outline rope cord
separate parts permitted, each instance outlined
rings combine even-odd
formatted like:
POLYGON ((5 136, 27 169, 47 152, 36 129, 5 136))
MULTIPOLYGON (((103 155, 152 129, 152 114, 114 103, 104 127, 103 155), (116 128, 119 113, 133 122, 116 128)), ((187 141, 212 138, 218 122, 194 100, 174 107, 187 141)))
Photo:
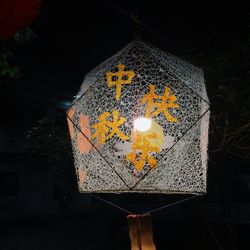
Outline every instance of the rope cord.
MULTIPOLYGON (((148 211, 143 211, 145 212, 139 213, 141 215, 150 213, 150 214, 161 211, 162 210, 184 202, 192 199, 199 196, 200 195, 193 195, 193 196, 185 198, 181 200, 165 205, 148 211)), ((138 214, 136 213, 121 207, 111 202, 96 195, 92 193, 91 194, 92 196, 97 199, 105 203, 118 209, 119 210, 128 214, 138 214)))
POLYGON ((168 204, 158 208, 144 212, 143 214, 151 213, 149 214, 151 214, 167 208, 172 206, 177 205, 184 202, 192 199, 198 196, 199 195, 193 195, 193 196, 185 198, 176 202, 168 204))
POLYGON ((97 199, 105 203, 118 209, 119 210, 120 210, 128 214, 134 214, 133 212, 123 208, 111 202, 96 195, 92 193, 91 194, 92 196, 97 199))

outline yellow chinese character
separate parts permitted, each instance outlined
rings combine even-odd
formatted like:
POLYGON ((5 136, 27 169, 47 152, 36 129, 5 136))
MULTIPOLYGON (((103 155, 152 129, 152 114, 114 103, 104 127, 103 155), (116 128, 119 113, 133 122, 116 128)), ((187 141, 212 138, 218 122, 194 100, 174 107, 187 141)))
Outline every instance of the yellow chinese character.
POLYGON ((120 64, 118 66, 118 72, 115 73, 111 72, 106 73, 108 87, 111 87, 116 86, 116 99, 117 101, 120 99, 121 93, 122 84, 129 84, 131 83, 133 78, 135 75, 134 71, 124 71, 126 65, 120 64))
POLYGON ((171 89, 167 87, 166 86, 164 95, 159 95, 155 94, 155 87, 154 85, 150 85, 150 92, 143 97, 141 101, 142 104, 148 103, 146 111, 146 117, 152 117, 156 116, 162 112, 163 112, 167 120, 173 122, 177 122, 176 118, 171 115, 168 110, 170 108, 180 108, 179 104, 175 103, 176 99, 177 99, 175 95, 171 95, 170 93, 171 89))
POLYGON ((126 140, 130 139, 120 130, 119 131, 119 126, 120 126, 127 120, 123 117, 120 117, 120 120, 119 117, 119 111, 115 110, 113 110, 113 120, 112 122, 106 119, 110 116, 110 113, 109 112, 105 112, 98 117, 99 123, 97 123, 91 126, 95 129, 95 132, 92 137, 92 139, 98 138, 100 139, 100 143, 103 144, 114 135, 116 134, 121 140, 126 140))
POLYGON ((159 147, 152 146, 149 140, 151 139, 155 139, 158 137, 157 136, 154 132, 153 134, 147 135, 144 136, 139 134, 135 135, 135 140, 132 146, 132 152, 127 155, 126 160, 132 162, 137 170, 137 171, 141 171, 143 168, 146 162, 148 162, 148 163, 151 168, 155 168, 157 164, 157 160, 151 155, 149 154, 155 153, 159 153, 160 151, 159 147))

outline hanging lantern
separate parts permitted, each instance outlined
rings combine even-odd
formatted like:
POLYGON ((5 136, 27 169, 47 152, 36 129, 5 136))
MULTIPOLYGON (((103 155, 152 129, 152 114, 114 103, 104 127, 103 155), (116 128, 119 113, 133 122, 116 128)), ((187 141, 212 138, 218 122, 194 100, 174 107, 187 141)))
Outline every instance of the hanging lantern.
POLYGON ((130 43, 116 54, 91 71, 86 77, 78 94, 67 114, 69 129, 72 143, 79 188, 80 192, 94 192, 117 193, 128 192, 151 193, 193 193, 197 194, 206 193, 207 154, 209 114, 209 103, 204 82, 202 70, 154 47, 141 41, 136 40, 130 43))
MULTIPOLYGON (((207 154, 209 114, 209 103, 204 82, 202 70, 154 47, 143 42, 135 40, 125 47, 116 54, 91 71, 86 77, 76 98, 67 113, 68 124, 72 143, 79 188, 80 192, 101 193, 122 193, 126 192, 147 193, 170 193, 201 194, 206 192, 207 154)), ((128 217, 129 232, 131 243, 131 250, 156 250, 153 238, 150 213, 136 215, 131 213, 128 217)))

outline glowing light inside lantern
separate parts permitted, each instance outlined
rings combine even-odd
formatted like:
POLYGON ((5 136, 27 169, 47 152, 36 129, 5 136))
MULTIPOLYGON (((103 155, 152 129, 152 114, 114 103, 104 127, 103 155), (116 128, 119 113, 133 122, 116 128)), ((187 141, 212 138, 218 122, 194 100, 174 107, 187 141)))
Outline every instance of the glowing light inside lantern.
POLYGON ((151 127, 152 126, 152 122, 151 119, 143 117, 138 117, 140 118, 136 118, 134 121, 134 130, 136 130, 140 132, 144 132, 148 131, 151 127))

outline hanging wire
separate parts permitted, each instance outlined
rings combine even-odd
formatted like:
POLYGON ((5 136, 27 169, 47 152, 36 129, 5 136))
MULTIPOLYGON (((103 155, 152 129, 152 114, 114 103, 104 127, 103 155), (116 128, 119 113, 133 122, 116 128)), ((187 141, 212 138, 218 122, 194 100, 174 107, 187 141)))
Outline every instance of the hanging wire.
POLYGON ((120 210, 128 214, 134 214, 133 212, 119 206, 111 202, 96 195, 92 193, 91 194, 92 196, 97 199, 105 203, 118 209, 119 210, 120 210))
POLYGON ((126 213, 127 214, 141 214, 141 215, 150 213, 151 214, 168 208, 182 203, 192 199, 201 195, 194 195, 190 197, 185 198, 180 200, 163 206, 150 210, 139 213, 136 213, 119 206, 113 203, 92 193, 91 194, 92 196, 97 199, 113 207, 114 207, 119 210, 126 213))
POLYGON ((121 8, 116 5, 114 5, 111 1, 105 0, 101 0, 103 3, 111 7, 119 13, 120 13, 129 19, 133 21, 137 21, 140 26, 147 30, 151 33, 155 35, 159 38, 164 40, 169 43, 169 44, 175 48, 176 48, 176 43, 175 43, 162 34, 158 32, 154 29, 152 28, 148 25, 140 20, 137 19, 139 18, 135 15, 138 15, 138 3, 135 4, 136 8, 135 9, 135 14, 131 13, 128 12, 121 8))
POLYGON ((198 197, 198 195, 193 195, 193 196, 185 198, 176 202, 168 204, 158 208, 154 209, 144 212, 142 213, 145 214, 149 213, 151 214, 159 211, 170 207, 176 205, 177 205, 184 202, 192 199, 196 197, 198 197))
POLYGON ((135 11, 134 12, 136 17, 138 18, 139 16, 138 9, 139 11, 138 6, 138 0, 134 0, 135 4, 135 11))

